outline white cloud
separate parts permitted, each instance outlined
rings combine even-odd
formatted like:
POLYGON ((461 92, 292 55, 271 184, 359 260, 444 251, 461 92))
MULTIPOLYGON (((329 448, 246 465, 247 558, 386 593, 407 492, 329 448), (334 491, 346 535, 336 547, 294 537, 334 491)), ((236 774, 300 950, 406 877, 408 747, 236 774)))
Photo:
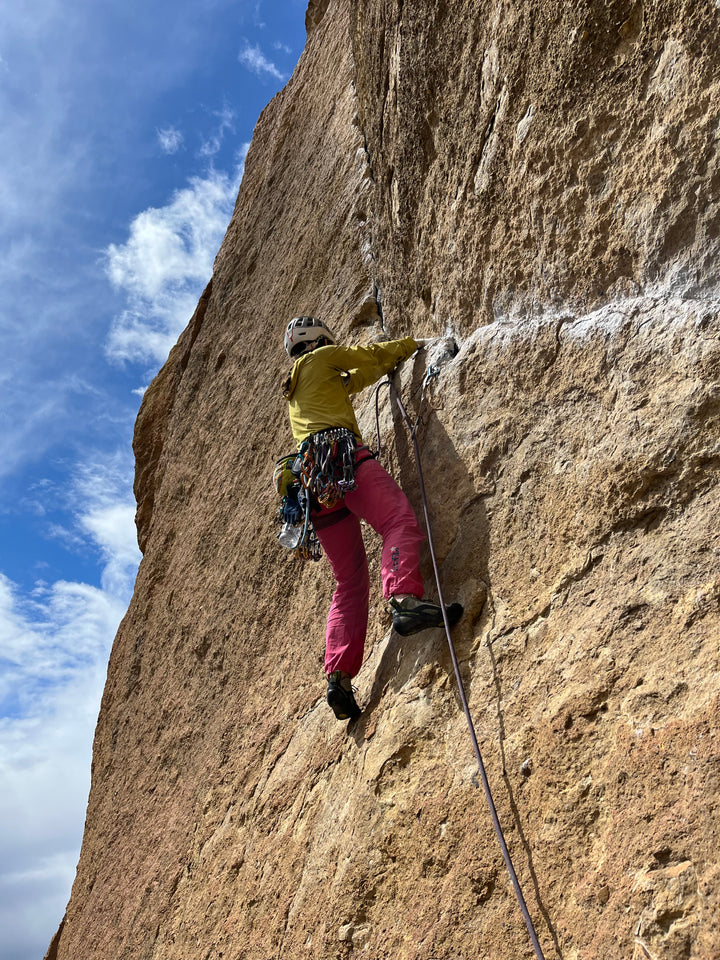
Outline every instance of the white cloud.
POLYGON ((7 632, 10 628, 20 662, 8 664, 3 653, 3 672, 14 684, 17 696, 4 706, 13 708, 13 715, 0 719, 0 821, 6 828, 0 834, 0 928, 3 932, 5 956, 42 957, 66 906, 79 854, 90 779, 92 738, 105 678, 108 652, 125 605, 94 588, 78 584, 56 583, 44 602, 30 609, 5 578, 1 579, 0 618, 3 628, 2 648, 6 648, 7 632))
POLYGON ((253 13, 253 21, 256 28, 261 29, 266 29, 266 24, 261 16, 261 10, 262 4, 261 0, 257 1, 253 13))
POLYGON ((3 667, 0 683, 0 717, 21 717, 24 724, 51 711, 59 689, 74 685, 98 662, 105 662, 112 638, 125 608, 124 598, 85 584, 61 581, 33 592, 32 597, 23 597, 16 586, 0 573, 0 657, 3 667))
POLYGON ((281 81, 285 81, 288 78, 270 61, 265 56, 258 45, 250 45, 247 41, 245 45, 238 55, 238 61, 253 72, 260 76, 267 74, 281 81))
POLYGON ((115 319, 107 347, 109 358, 119 361, 131 360, 163 362, 173 344, 193 313, 198 297, 211 275, 213 262, 229 222, 238 188, 241 170, 232 178, 225 173, 211 170, 205 178, 193 177, 188 187, 175 193, 170 203, 163 208, 150 208, 137 215, 131 224, 129 240, 122 246, 111 244, 106 250, 106 272, 113 286, 126 294, 128 307, 115 319))
POLYGON ((102 589, 112 596, 125 596, 129 594, 139 558, 134 520, 135 514, 135 504, 115 503, 102 507, 95 508, 82 518, 82 525, 100 548, 105 564, 101 579, 102 589))
POLYGON ((72 548, 99 552, 102 560, 101 589, 81 583, 59 581, 51 586, 39 581, 30 596, 23 596, 7 577, 0 573, 0 659, 4 665, 0 677, 0 717, 12 716, 33 717, 38 710, 43 713, 44 695, 48 685, 72 683, 76 674, 106 656, 117 625, 129 600, 140 556, 136 541, 129 451, 89 461, 78 468, 67 496, 69 502, 83 505, 74 515, 75 528, 67 532, 72 548))
POLYGON ((236 154, 235 160, 241 177, 244 167, 248 151, 251 145, 251 142, 244 142, 236 154))
POLYGON ((102 589, 108 596, 129 600, 133 587, 135 575, 140 558, 135 525, 135 502, 132 491, 133 471, 130 450, 124 450, 112 456, 92 459, 79 466, 74 483, 73 500, 84 505, 84 511, 77 516, 77 525, 100 552, 103 566, 101 580, 102 589))
POLYGON ((78 582, 58 581, 52 584, 41 581, 27 594, 0 573, 0 784, 0 824, 13 826, 0 833, 0 927, 4 932, 6 957, 42 956, 64 911, 78 857, 89 785, 92 738, 106 675, 107 659, 119 623, 127 607, 139 558, 135 538, 128 452, 86 463, 73 478, 72 501, 83 505, 75 519, 78 534, 84 536, 85 550, 99 550, 103 559, 102 588, 78 582))
POLYGON ((235 115, 233 110, 226 106, 222 111, 217 112, 214 114, 218 119, 219 123, 216 132, 203 143, 200 152, 201 157, 209 158, 213 157, 218 153, 222 146, 226 132, 234 132, 234 128, 235 115))
POLYGON ((184 141, 183 134, 173 126, 157 130, 157 136, 161 149, 167 154, 172 155, 178 152, 184 141))
MULTIPOLYGON (((85 343, 72 341, 70 346, 57 343, 57 330, 46 329, 47 319, 55 320, 55 313, 49 308, 45 319, 25 317, 25 334, 35 339, 34 349, 18 342, 24 335, 19 323, 17 331, 3 329, 3 345, 8 369, 12 371, 12 377, 5 383, 0 376, 0 407, 4 415, 3 429, 0 433, 0 479, 10 476, 28 461, 36 460, 64 433, 66 438, 74 434, 87 434, 107 427, 107 419, 117 419, 117 409, 110 411, 110 399, 97 388, 67 372, 67 364, 75 362, 79 365, 83 360, 83 350, 93 334, 88 330, 85 343), (78 409, 91 410, 91 415, 83 414, 83 422, 78 421, 78 409)), ((0 306, 0 327, 4 326, 2 312, 0 306)), ((71 320, 67 320, 63 329, 69 329, 71 320)))
MULTIPOLYGON (((58 909, 58 891, 70 891, 75 869, 69 858, 60 852, 47 856, 38 855, 35 869, 0 875, 0 923, 3 933, 3 960, 35 960, 44 956, 52 936, 62 917, 62 906, 58 909)), ((71 770, 57 769, 59 783, 64 785, 71 770)), ((32 833, 24 829, 22 836, 32 840, 32 833)))
MULTIPOLYGON (((237 172, 204 174, 173 197, 159 179, 194 158, 188 144, 211 131, 201 98, 228 87, 227 63, 212 78, 207 57, 220 29, 230 39, 239 22, 252 20, 253 0, 202 0, 166 30, 171 4, 129 5, 130 16, 117 18, 109 5, 76 0, 31 0, 30 4, 0 4, 0 114, 3 118, 3 150, 0 156, 0 320, 4 360, 0 374, 0 477, 4 489, 0 509, 12 533, 3 543, 7 560, 0 565, 0 956, 4 960, 42 957, 67 903, 78 857, 90 777, 91 745, 113 637, 128 604, 137 562, 129 468, 111 459, 100 468, 98 459, 77 472, 70 492, 64 482, 81 448, 123 441, 129 456, 134 399, 129 379, 126 372, 108 371, 101 355, 161 362, 195 308, 232 211, 247 145, 239 151, 237 172), (60 538, 34 558, 34 531, 53 532, 60 538), (151 201, 156 206, 133 220, 125 243, 106 246, 151 201), (175 151, 175 163, 160 162, 160 149, 175 151), (115 270, 115 290, 110 289, 102 267, 115 270), (22 520, 32 513, 33 525, 21 532, 22 520), (182 132, 166 119, 183 117, 182 132), (78 557, 86 574, 71 570, 78 557), (104 262, 98 265, 97 250, 106 248, 104 262), (42 577, 26 586, 23 577, 42 577)), ((235 93, 237 129, 251 130, 267 89, 234 63, 245 88, 235 93)), ((205 141, 204 156, 233 149, 226 113, 220 113, 217 133, 205 141)), ((284 77, 259 51, 253 68, 271 84, 284 77)), ((282 64, 288 62, 268 44, 265 48, 282 64)))

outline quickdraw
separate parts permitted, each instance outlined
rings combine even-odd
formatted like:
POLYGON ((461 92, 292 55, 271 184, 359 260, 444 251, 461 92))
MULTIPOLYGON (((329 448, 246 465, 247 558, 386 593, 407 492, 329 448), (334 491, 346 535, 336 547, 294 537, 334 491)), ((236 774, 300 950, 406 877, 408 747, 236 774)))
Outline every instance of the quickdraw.
POLYGON ((353 432, 345 428, 332 428, 309 436, 301 445, 299 455, 302 459, 300 470, 301 483, 317 500, 319 504, 329 509, 335 506, 347 492, 355 489, 355 455, 357 447, 357 441, 353 432))
POLYGON ((295 556, 299 559, 306 561, 319 561, 322 556, 322 549, 312 524, 310 515, 311 503, 311 499, 307 491, 301 490, 298 498, 304 500, 304 521, 299 540, 295 549, 295 556))

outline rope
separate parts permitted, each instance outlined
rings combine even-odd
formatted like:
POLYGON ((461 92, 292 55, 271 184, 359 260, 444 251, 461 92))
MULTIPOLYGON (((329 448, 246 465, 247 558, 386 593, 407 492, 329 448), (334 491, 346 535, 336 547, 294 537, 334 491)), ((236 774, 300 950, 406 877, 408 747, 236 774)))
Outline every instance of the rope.
MULTIPOLYGON (((438 601, 442 610, 445 630, 459 692, 492 821, 496 835, 534 951, 538 960, 545 960, 544 955, 534 928, 518 878, 509 853, 490 787, 469 708, 453 642, 444 602, 430 524, 427 498, 416 432, 419 421, 419 415, 413 427, 397 390, 389 375, 386 381, 382 381, 376 390, 376 421, 379 453, 380 441, 378 396, 380 387, 387 384, 398 405, 402 417, 411 434, 417 467, 426 528, 438 594, 438 601)), ((422 400, 427 382, 430 377, 426 376, 423 386, 422 400)), ((436 368, 431 376, 438 372, 436 368)))

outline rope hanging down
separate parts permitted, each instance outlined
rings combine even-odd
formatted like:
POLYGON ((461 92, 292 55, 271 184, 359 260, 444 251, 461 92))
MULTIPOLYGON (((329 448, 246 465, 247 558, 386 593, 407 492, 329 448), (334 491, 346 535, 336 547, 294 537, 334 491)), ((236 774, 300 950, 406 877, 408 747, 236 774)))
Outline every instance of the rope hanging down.
MULTIPOLYGON (((401 415, 410 432, 416 461, 429 548, 431 556, 438 595, 438 602, 443 613, 445 631, 460 696, 472 743, 497 839, 523 916, 536 957, 540 960, 545 959, 526 904, 522 890, 509 853, 488 780, 468 704, 447 617, 433 541, 419 448, 416 436, 417 427, 419 423, 419 412, 415 425, 412 424, 397 390, 389 375, 386 380, 381 382, 376 391, 376 422, 378 433, 378 454, 380 437, 378 398, 379 388, 387 383, 397 403, 401 415)), ((436 367, 430 367, 425 377, 422 388, 421 403, 424 398, 425 388, 429 379, 440 372, 436 367)))

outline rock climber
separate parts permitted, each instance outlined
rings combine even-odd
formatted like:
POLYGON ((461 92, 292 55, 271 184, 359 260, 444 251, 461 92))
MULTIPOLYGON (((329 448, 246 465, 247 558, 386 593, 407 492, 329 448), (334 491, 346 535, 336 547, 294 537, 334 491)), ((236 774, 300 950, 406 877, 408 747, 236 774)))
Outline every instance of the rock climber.
MULTIPOLYGON (((338 720, 355 719, 362 713, 353 694, 352 681, 361 668, 368 620, 370 574, 359 520, 366 520, 382 538, 382 584, 395 630, 403 637, 445 623, 440 605, 422 600, 424 591, 419 562, 420 544, 425 539, 407 497, 363 443, 350 397, 372 384, 431 341, 408 338, 362 346, 340 346, 328 326, 320 319, 301 315, 289 321, 284 338, 285 350, 294 364, 282 390, 289 407, 290 427, 301 454, 313 459, 313 475, 318 482, 309 488, 313 494, 319 491, 319 501, 314 498, 312 520, 316 535, 329 561, 336 583, 327 622, 325 661, 327 701, 338 720), (344 489, 336 503, 322 493, 332 486, 337 494, 338 469, 343 476, 344 489)), ((448 621, 451 627, 462 617, 462 605, 454 603, 445 606, 448 621)))

